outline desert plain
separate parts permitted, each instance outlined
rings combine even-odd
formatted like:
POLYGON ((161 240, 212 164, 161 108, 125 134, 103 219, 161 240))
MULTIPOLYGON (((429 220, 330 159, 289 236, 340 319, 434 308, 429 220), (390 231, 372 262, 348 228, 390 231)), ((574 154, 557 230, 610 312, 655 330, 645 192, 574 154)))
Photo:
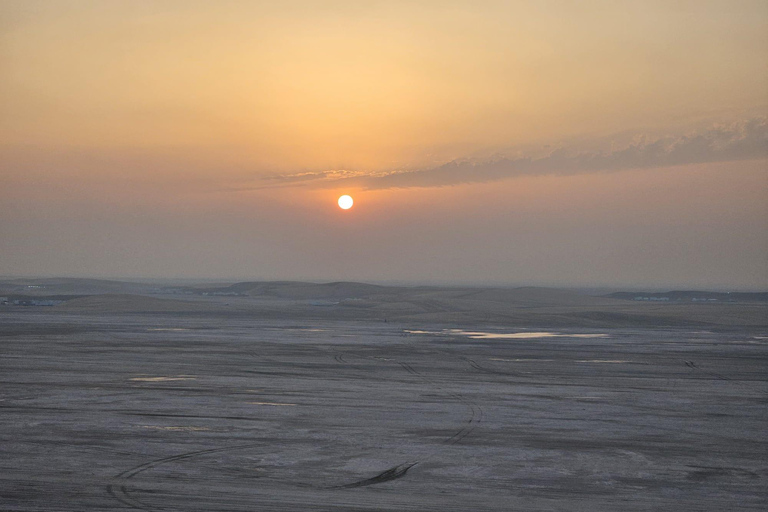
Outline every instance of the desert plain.
POLYGON ((13 281, 1 283, 8 303, 0 306, 0 511, 146 510, 199 511, 309 510, 314 511, 503 511, 765 510, 768 505, 768 407, 768 303, 759 300, 641 301, 538 288, 387 287, 352 283, 251 283, 160 286, 156 284, 76 280, 13 281), (54 305, 20 305, 42 300, 54 305))

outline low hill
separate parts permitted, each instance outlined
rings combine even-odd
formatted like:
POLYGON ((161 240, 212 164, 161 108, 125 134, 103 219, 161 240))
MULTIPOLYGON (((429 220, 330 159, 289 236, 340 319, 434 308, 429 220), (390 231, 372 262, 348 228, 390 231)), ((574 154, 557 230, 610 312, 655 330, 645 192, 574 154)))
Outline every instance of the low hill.
POLYGON ((204 312, 211 313, 224 308, 219 304, 196 301, 187 301, 126 294, 101 294, 73 299, 55 307, 56 310, 62 311, 84 313, 147 313, 204 312))
MULTIPOLYGON (((32 295, 36 298, 55 297, 64 298, 62 293, 43 293, 51 290, 74 289, 81 294, 50 309, 68 313, 182 313, 219 316, 244 316, 253 318, 394 321, 412 324, 436 323, 458 325, 482 325, 582 327, 661 327, 768 326, 768 301, 762 299, 766 294, 725 294, 718 292, 670 292, 649 295, 666 300, 635 300, 636 292, 615 293, 608 296, 591 296, 568 290, 535 287, 503 288, 421 286, 417 287, 387 286, 350 282, 314 283, 284 281, 272 282, 242 282, 233 284, 159 287, 147 284, 92 280, 57 280, 15 281, 14 286, 39 286, 32 295), (82 294, 84 289, 99 290, 91 294, 82 294), (114 288, 120 293, 103 293, 114 288), (125 288, 139 290, 126 293, 125 288)), ((15 308, 24 306, 9 304, 1 308, 15 308)))
POLYGON ((243 282, 224 287, 212 288, 199 288, 198 291, 202 293, 226 295, 231 292, 243 295, 277 297, 293 299, 332 299, 363 298, 382 293, 393 293, 396 289, 383 286, 352 282, 313 283, 299 282, 243 282))
POLYGON ((157 286, 147 283, 107 280, 76 278, 40 278, 36 279, 14 279, 0 282, 0 292, 7 294, 48 295, 73 295, 150 293, 157 286))
POLYGON ((699 302, 707 301, 732 302, 768 302, 768 292, 719 292, 697 291, 640 292, 627 291, 629 292, 618 292, 607 295, 606 297, 625 300, 648 301, 676 301, 699 302))

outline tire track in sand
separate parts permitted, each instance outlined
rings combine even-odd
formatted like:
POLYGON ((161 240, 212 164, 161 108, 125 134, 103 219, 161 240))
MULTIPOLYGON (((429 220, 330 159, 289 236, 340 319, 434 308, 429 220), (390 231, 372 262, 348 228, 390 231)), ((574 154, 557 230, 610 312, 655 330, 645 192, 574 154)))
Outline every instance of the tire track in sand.
POLYGON ((194 451, 161 458, 133 467, 113 477, 112 482, 106 486, 107 493, 120 502, 132 508, 149 511, 160 510, 165 510, 164 507, 151 506, 130 495, 129 480, 146 471, 162 465, 182 460, 194 458, 214 453, 250 448, 262 445, 259 443, 249 444, 194 451))
MULTIPOLYGON (((466 406, 470 412, 470 416, 461 428, 451 436, 443 441, 444 444, 453 445, 458 443, 472 433, 482 421, 484 414, 482 409, 478 404, 455 392, 446 392, 434 381, 425 376, 406 362, 373 356, 368 358, 386 361, 393 361, 400 365, 405 371, 435 387, 439 388, 449 396, 466 406)), ((434 448, 427 456, 417 460, 407 461, 386 470, 372 477, 346 484, 330 487, 332 489, 345 489, 363 487, 386 482, 405 476, 408 470, 417 465, 432 458, 437 452, 434 448)), ((355 366, 347 361, 343 354, 338 354, 333 358, 340 363, 355 366)))

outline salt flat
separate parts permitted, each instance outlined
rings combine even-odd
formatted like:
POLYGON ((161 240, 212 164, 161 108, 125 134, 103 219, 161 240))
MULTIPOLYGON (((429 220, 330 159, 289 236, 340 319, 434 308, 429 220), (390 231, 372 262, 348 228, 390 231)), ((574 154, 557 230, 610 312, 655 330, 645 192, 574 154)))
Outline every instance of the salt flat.
POLYGON ((206 511, 211 510, 764 510, 766 505, 766 365, 768 346, 764 330, 744 328, 721 331, 694 329, 533 329, 493 326, 459 330, 455 325, 421 325, 376 321, 258 319, 204 314, 89 314, 49 308, 5 308, 0 319, 0 436, 0 509, 10 511, 155 510, 206 511))

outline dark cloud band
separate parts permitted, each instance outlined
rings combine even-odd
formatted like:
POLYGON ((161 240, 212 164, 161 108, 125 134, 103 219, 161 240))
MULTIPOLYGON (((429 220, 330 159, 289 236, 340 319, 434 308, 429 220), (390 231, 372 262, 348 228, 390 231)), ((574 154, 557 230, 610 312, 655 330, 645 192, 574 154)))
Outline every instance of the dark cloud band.
POLYGON ((755 118, 724 126, 718 126, 692 135, 660 138, 638 142, 619 150, 604 152, 580 152, 558 149, 541 158, 501 158, 483 161, 469 160, 457 160, 432 168, 410 171, 396 171, 372 174, 353 171, 326 171, 275 176, 268 178, 272 185, 302 183, 323 186, 342 184, 372 189, 449 186, 466 183, 476 183, 500 180, 521 176, 542 175, 567 175, 618 171, 636 169, 664 167, 690 164, 762 159, 768 158, 768 118, 755 118))

